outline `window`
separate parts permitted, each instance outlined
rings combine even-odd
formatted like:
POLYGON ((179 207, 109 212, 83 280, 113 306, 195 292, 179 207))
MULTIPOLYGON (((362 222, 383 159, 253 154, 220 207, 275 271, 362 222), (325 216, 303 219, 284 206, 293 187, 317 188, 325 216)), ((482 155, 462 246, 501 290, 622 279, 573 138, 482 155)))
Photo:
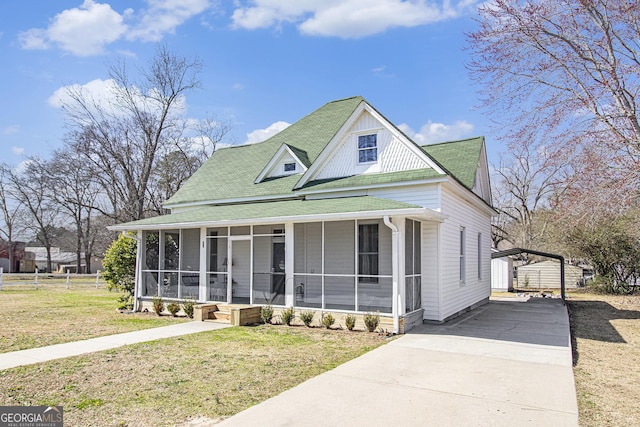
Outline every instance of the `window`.
POLYGON ((378 239, 379 235, 378 224, 358 224, 358 283, 378 283, 379 265, 379 243, 378 239))
POLYGON ((477 266, 478 280, 482 280, 482 233, 478 233, 477 240, 477 266))
POLYGON ((460 226, 460 233, 459 260, 459 279, 461 284, 464 284, 466 282, 465 251, 466 253, 465 242, 465 228, 460 226))
POLYGON ((377 134, 372 134, 368 135, 362 135, 358 136, 358 155, 359 163, 369 163, 377 161, 377 134))
POLYGON ((296 164, 295 162, 291 162, 289 163, 285 163, 284 166, 284 171, 285 173, 290 172, 295 172, 296 170, 296 164))

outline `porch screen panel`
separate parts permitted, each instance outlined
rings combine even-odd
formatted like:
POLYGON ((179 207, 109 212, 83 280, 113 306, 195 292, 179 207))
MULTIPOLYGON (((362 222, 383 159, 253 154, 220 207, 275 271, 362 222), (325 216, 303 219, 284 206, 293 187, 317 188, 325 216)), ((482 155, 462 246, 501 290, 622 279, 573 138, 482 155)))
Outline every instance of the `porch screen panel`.
POLYGON ((142 261, 143 262, 142 269, 141 283, 142 287, 141 292, 142 296, 158 296, 159 264, 159 255, 160 235, 158 231, 145 231, 143 234, 143 243, 144 241, 142 261))
POLYGON ((316 222, 312 223, 294 224, 294 243, 295 247, 294 260, 294 272, 299 273, 322 274, 322 223, 316 222))
POLYGON ((418 221, 414 221, 407 219, 405 226, 405 312, 410 312, 421 308, 421 223, 418 221))
POLYGON ((324 255, 325 261, 324 270, 324 274, 350 275, 355 275, 355 221, 335 221, 333 222, 325 222, 324 227, 325 244, 324 249, 324 255))
POLYGON ((226 226, 219 228, 212 228, 207 230, 207 282, 206 299, 209 301, 227 301, 227 230, 226 226))
POLYGON ((324 297, 326 309, 343 310, 353 311, 356 309, 355 304, 355 276, 348 277, 342 276, 325 276, 324 283, 325 296, 324 297))
POLYGON ((279 285, 284 283, 284 273, 275 270, 273 263, 274 259, 273 247, 278 244, 283 243, 283 238, 280 236, 254 236, 253 241, 253 260, 254 264, 253 273, 253 304, 265 304, 270 303, 276 305, 284 305, 284 287, 279 285))
POLYGON ((322 223, 318 222, 310 223, 294 224, 294 305, 299 307, 318 308, 322 308, 322 291, 323 287, 322 268, 322 223))
POLYGON ((373 312, 380 311, 380 313, 392 313, 392 296, 393 286, 391 277, 380 277, 378 283, 358 283, 358 311, 366 311, 373 312))
POLYGON ((295 286, 295 306, 299 307, 322 308, 322 279, 321 275, 316 275, 294 274, 295 286))
POLYGON ((197 299, 199 292, 199 279, 200 257, 200 229, 186 229, 182 231, 182 245, 180 265, 180 297, 183 298, 197 299))
POLYGON ((161 233, 161 244, 164 250, 163 267, 162 280, 160 284, 160 296, 168 298, 179 298, 179 284, 178 280, 179 274, 180 242, 180 232, 177 230, 167 231, 161 233))

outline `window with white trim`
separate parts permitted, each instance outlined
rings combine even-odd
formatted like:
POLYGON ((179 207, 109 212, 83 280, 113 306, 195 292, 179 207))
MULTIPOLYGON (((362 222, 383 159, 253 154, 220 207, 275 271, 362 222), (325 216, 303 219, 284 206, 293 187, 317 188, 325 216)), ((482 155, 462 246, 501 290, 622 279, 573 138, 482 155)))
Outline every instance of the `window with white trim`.
POLYGON ((365 163, 372 163, 376 162, 378 157, 377 146, 377 134, 370 134, 366 135, 358 135, 358 161, 360 164, 365 163))
POLYGON ((459 236, 459 278, 460 284, 464 284, 466 281, 466 255, 465 238, 466 232, 465 227, 460 227, 459 236))
POLYGON ((284 173, 295 172, 296 170, 296 163, 294 162, 286 162, 288 163, 284 163, 284 173))
POLYGON ((478 280, 482 280, 482 233, 478 233, 477 238, 477 268, 478 280))

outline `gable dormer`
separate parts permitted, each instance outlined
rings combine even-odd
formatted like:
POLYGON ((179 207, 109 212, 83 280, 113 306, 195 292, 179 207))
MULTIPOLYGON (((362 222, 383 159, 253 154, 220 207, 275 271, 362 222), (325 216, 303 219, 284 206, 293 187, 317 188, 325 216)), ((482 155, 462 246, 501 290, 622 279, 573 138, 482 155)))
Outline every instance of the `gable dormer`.
POLYGON ((307 165, 308 161, 304 152, 286 144, 282 144, 271 159, 263 169, 254 182, 259 183, 268 178, 287 176, 291 175, 302 174, 307 171, 308 167, 307 165))
POLYGON ((430 168, 443 173, 440 167, 431 159, 414 143, 385 118, 367 103, 363 101, 318 157, 295 187, 300 188, 306 183, 310 181, 370 174, 385 173, 430 168))

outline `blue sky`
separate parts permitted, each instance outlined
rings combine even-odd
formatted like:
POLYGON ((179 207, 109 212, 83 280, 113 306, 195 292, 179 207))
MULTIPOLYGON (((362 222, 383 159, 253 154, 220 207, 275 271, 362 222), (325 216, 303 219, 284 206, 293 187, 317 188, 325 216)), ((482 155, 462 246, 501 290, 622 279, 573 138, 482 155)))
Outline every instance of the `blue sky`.
POLYGON ((492 135, 487 118, 477 109, 479 88, 470 81, 465 65, 469 60, 464 33, 474 30, 477 0, 424 1, 378 0, 243 0, 228 1, 202 0, 22 0, 0 2, 0 92, 4 101, 0 104, 0 160, 16 165, 33 155, 47 156, 53 149, 61 146, 65 130, 64 117, 55 102, 55 91, 72 84, 100 86, 107 77, 108 64, 124 58, 131 70, 146 65, 160 42, 184 57, 198 56, 203 62, 202 89, 188 94, 186 115, 200 119, 211 114, 234 124, 227 143, 255 142, 333 100, 360 95, 421 144, 480 135, 486 135, 490 162, 496 163, 501 147, 492 135))

